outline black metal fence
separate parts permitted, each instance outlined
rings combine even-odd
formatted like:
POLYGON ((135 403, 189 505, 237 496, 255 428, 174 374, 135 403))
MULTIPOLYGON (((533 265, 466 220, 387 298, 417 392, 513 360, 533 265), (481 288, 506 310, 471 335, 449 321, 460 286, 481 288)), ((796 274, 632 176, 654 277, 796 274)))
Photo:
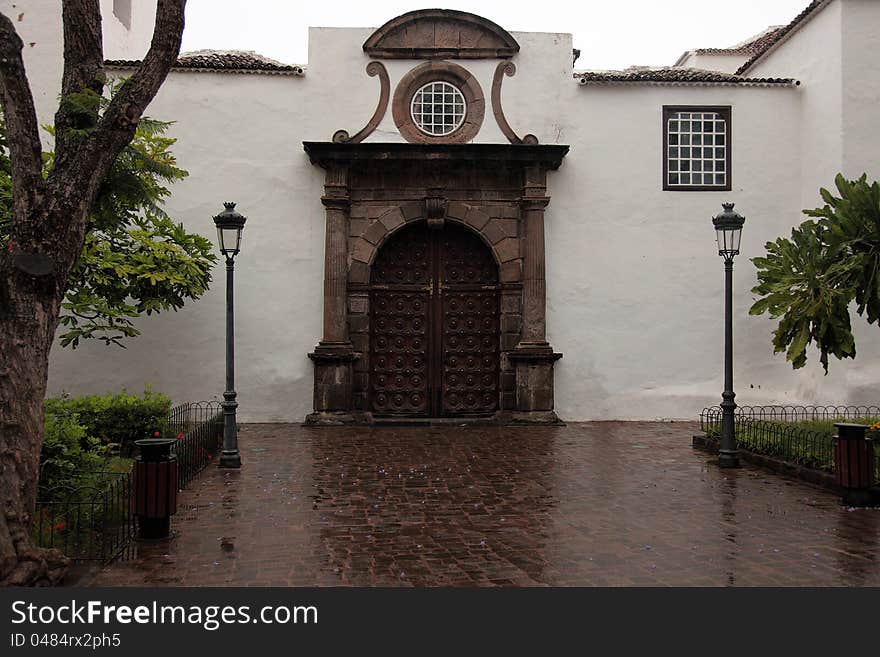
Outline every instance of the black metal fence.
MULTIPOLYGON (((869 418, 880 418, 880 406, 865 405, 791 406, 741 406, 736 409, 735 432, 737 447, 792 463, 827 472, 834 472, 834 453, 831 435, 807 424, 794 423, 863 421, 869 418)), ((720 437, 722 409, 716 406, 703 409, 701 416, 701 428, 711 440, 720 437)), ((875 449, 875 479, 880 480, 880 449, 875 449)))
MULTIPOLYGON (((66 484, 39 490, 33 533, 34 541, 39 547, 57 548, 74 561, 100 562, 105 563, 121 557, 132 556, 133 540, 137 534, 137 518, 132 512, 132 474, 130 470, 125 472, 78 472, 66 484)), ((183 488, 216 457, 222 445, 223 423, 222 406, 218 401, 185 403, 171 409, 161 426, 162 436, 178 438, 173 450, 178 459, 178 487, 183 488)))
MULTIPOLYGON (((849 420, 872 417, 880 417, 880 406, 866 405, 766 405, 762 406, 738 406, 735 410, 735 414, 740 417, 766 421, 785 422, 849 420)), ((720 414, 721 410, 718 406, 705 409, 703 413, 714 410, 720 414)))
POLYGON ((132 477, 130 472, 81 472, 71 478, 68 484, 47 488, 40 488, 34 525, 34 538, 37 545, 48 548, 57 548, 74 561, 97 561, 105 563, 129 553, 137 529, 136 520, 131 510, 132 477))
POLYGON ((217 456, 222 445, 223 427, 222 405, 215 401, 186 403, 175 407, 170 410, 163 427, 164 437, 178 439, 172 451, 176 454, 178 460, 179 488, 183 488, 217 456))

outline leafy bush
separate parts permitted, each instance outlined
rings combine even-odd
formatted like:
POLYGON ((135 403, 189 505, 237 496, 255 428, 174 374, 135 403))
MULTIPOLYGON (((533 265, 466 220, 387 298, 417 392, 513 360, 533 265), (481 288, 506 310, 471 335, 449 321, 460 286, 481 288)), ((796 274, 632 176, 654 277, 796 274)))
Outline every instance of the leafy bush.
POLYGON ((152 436, 153 432, 159 428, 170 408, 170 400, 167 395, 146 390, 142 397, 125 392, 75 397, 64 395, 46 400, 46 415, 75 415, 83 430, 83 448, 88 449, 88 441, 94 439, 98 445, 108 449, 118 448, 124 455, 132 450, 133 441, 152 436))
POLYGON ((100 442, 88 434, 85 427, 79 422, 77 414, 68 408, 59 407, 50 412, 46 412, 44 423, 44 438, 41 454, 40 484, 42 488, 49 489, 67 485, 81 473, 100 469, 103 461, 100 442))

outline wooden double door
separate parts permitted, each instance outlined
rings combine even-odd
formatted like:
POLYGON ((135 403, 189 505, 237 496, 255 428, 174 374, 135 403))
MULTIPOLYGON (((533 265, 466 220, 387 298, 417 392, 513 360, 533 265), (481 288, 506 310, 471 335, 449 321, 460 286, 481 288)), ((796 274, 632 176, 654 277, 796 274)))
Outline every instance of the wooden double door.
POLYGON ((488 415, 497 410, 499 403, 499 301, 498 268, 490 250, 477 235, 464 227, 446 222, 442 228, 429 228, 426 222, 417 222, 401 229, 388 240, 378 253, 371 272, 370 329, 370 407, 375 416, 427 417, 488 415))

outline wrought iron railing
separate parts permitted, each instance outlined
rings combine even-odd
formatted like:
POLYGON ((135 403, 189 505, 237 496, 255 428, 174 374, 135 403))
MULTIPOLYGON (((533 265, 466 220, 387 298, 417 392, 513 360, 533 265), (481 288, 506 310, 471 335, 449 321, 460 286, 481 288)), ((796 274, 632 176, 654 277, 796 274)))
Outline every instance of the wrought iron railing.
POLYGON ((40 547, 57 548, 74 561, 94 561, 106 563, 129 553, 136 530, 136 520, 132 512, 131 498, 132 488, 130 472, 81 472, 72 478, 68 484, 39 489, 37 508, 33 530, 34 541, 40 547))
MULTIPOLYGON (((834 422, 863 421, 880 417, 880 406, 869 405, 779 406, 738 406, 735 415, 735 435, 738 448, 821 471, 834 472, 834 453, 831 434, 797 423, 803 422, 834 422)), ((703 409, 701 416, 701 428, 709 439, 717 440, 720 435, 722 409, 716 406, 703 409)), ((875 446, 875 479, 880 481, 880 446, 875 446)))
MULTIPOLYGON (((132 512, 132 472, 79 472, 65 484, 39 490, 37 508, 33 530, 34 541, 39 547, 57 548, 74 561, 93 561, 105 563, 121 557, 132 556, 138 521, 132 512)), ((223 422, 222 407, 218 401, 186 403, 172 408, 162 424, 162 435, 178 439, 173 450, 178 459, 178 487, 183 488, 217 456, 222 444, 223 422)))
MULTIPOLYGON (((870 405, 775 405, 747 406, 737 406, 734 413, 738 416, 758 420, 781 422, 848 420, 872 417, 880 417, 880 406, 870 405)), ((703 413, 714 410, 720 414, 721 410, 718 406, 705 409, 703 413)))
POLYGON ((178 459, 179 488, 183 488, 217 456, 222 445, 223 425, 222 405, 216 401, 186 403, 172 408, 169 412, 163 426, 163 437, 178 439, 173 449, 178 459))

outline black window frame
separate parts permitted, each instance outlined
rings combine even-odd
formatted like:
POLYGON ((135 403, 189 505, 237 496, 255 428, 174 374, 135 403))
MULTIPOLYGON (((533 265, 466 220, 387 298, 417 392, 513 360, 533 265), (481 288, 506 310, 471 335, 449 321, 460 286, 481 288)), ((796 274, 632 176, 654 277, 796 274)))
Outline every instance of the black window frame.
POLYGON ((662 154, 663 161, 662 168, 662 190, 667 191, 696 192, 719 192, 732 191, 732 106, 728 105, 663 105, 662 110, 662 139, 663 143, 662 154), (725 122, 725 185, 669 185, 669 137, 668 122, 671 115, 680 112, 713 112, 719 114, 725 122))

